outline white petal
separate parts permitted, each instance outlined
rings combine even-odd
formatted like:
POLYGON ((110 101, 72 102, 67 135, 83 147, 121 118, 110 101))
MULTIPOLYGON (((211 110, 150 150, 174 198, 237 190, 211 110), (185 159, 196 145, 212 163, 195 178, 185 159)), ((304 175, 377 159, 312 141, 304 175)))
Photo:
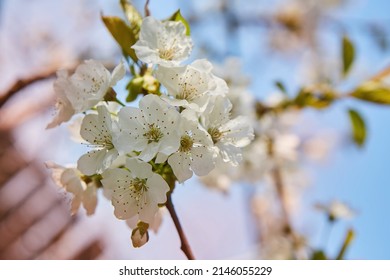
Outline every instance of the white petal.
POLYGON ((72 168, 70 169, 65 169, 63 173, 61 175, 60 180, 61 184, 65 187, 66 191, 72 193, 76 196, 81 195, 84 190, 86 189, 86 187, 85 183, 81 180, 80 175, 81 175, 76 169, 72 168))
POLYGON ((126 72, 123 61, 121 61, 114 69, 111 75, 111 77, 110 86, 112 87, 116 85, 116 83, 124 77, 126 72))
POLYGON ((151 142, 153 143, 148 144, 141 153, 138 157, 142 160, 146 162, 147 162, 153 159, 157 154, 159 150, 160 144, 155 142, 151 142))
POLYGON ((179 151, 178 150, 180 146, 180 136, 176 133, 178 132, 174 131, 170 133, 170 135, 164 137, 159 141, 161 142, 159 151, 167 156, 168 156, 177 151, 179 151))
POLYGON ((139 160, 135 158, 128 158, 126 162, 126 166, 130 171, 131 172, 133 177, 134 177, 142 179, 147 178, 153 175, 152 168, 153 167, 149 164, 145 162, 139 160))
POLYGON ((97 204, 97 189, 95 185, 93 184, 89 184, 83 194, 83 201, 82 199, 83 206, 87 213, 87 215, 91 215, 95 213, 95 211, 97 204))
POLYGON ((164 163, 167 159, 168 157, 169 156, 160 152, 159 154, 158 152, 155 162, 157 164, 164 163))
POLYGON ((254 133, 253 128, 250 121, 248 117, 243 116, 239 116, 234 119, 224 124, 221 128, 222 131, 230 131, 224 136, 227 138, 233 139, 235 146, 239 147, 243 147, 249 144, 252 139, 253 141, 254 135, 254 133))
POLYGON ((191 167, 195 174, 199 176, 204 176, 206 175, 214 169, 214 157, 213 152, 209 149, 205 147, 193 147, 191 151, 192 158, 191 167))
POLYGON ((46 161, 45 164, 46 168, 51 169, 52 173, 52 178, 56 185, 61 186, 62 186, 61 180, 61 176, 64 171, 66 168, 51 161, 46 161))
POLYGON ((112 204, 115 208, 114 212, 115 216, 119 219, 128 219, 132 217, 138 213, 138 207, 136 201, 131 194, 130 183, 132 179, 131 173, 123 169, 116 168, 107 170, 102 174, 103 179, 101 181, 104 188, 110 191, 111 198, 112 204))
POLYGON ((102 171, 103 171, 103 162, 105 158, 107 153, 106 150, 102 149, 103 150, 94 150, 87 153, 80 157, 80 158, 77 163, 77 167, 83 174, 88 175, 93 175, 102 171))
POLYGON ((189 158, 185 153, 178 152, 173 154, 168 158, 168 162, 172 169, 179 182, 182 183, 188 179, 192 177, 192 171, 190 170, 190 166, 191 162, 189 158))
POLYGON ((224 162, 231 162, 232 165, 236 166, 241 162, 242 158, 242 154, 241 149, 230 143, 228 143, 219 142, 217 145, 220 151, 220 155, 221 155, 224 162))
POLYGON ((210 107, 206 110, 205 114, 206 120, 205 126, 209 128, 212 127, 218 127, 223 124, 227 122, 229 119, 229 113, 232 107, 232 105, 228 98, 220 96, 216 96, 213 103, 211 99, 210 101, 210 107))
POLYGON ((148 194, 151 200, 152 201, 159 204, 165 203, 167 198, 166 194, 170 189, 166 181, 159 175, 155 173, 153 173, 153 175, 148 179, 146 184, 149 187, 148 194))

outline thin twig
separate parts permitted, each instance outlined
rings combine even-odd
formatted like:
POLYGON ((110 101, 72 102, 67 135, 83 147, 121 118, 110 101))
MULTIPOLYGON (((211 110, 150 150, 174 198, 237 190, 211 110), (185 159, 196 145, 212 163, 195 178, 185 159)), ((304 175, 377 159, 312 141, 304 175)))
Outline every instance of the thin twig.
POLYGON ((178 233, 181 241, 181 249, 189 260, 195 260, 195 258, 193 254, 187 239, 185 235, 177 215, 175 210, 171 199, 171 195, 169 195, 167 201, 166 206, 171 216, 178 233))
POLYGON ((284 231, 287 235, 291 235, 293 232, 290 220, 286 203, 285 196, 283 180, 280 169, 278 167, 274 167, 272 171, 272 175, 275 185, 278 196, 280 201, 282 213, 284 221, 284 231))
POLYGON ((149 7, 149 4, 150 0, 147 0, 144 7, 145 15, 145 17, 147 17, 151 15, 150 11, 148 5, 149 7))

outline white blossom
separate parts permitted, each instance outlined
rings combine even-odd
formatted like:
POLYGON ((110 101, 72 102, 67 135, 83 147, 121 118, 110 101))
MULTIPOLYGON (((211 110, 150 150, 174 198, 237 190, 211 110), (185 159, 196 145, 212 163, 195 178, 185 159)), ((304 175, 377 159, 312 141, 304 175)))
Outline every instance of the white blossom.
POLYGON ((207 132, 200 128, 197 121, 190 120, 183 116, 179 129, 178 127, 180 138, 180 146, 178 151, 174 153, 168 158, 168 162, 179 182, 181 183, 193 176, 193 172, 199 176, 207 175, 214 167, 214 153, 212 149, 213 143, 210 136, 207 132))
POLYGON ((125 69, 122 62, 113 70, 112 74, 106 69, 102 63, 92 60, 88 60, 78 66, 74 74, 70 76, 66 70, 61 70, 57 72, 57 79, 54 83, 54 89, 57 95, 57 114, 47 128, 52 128, 62 123, 67 121, 75 114, 87 111, 104 99, 104 97, 111 87, 112 87, 125 75, 125 69))
POLYGON ((223 63, 222 65, 216 65, 214 71, 217 75, 224 79, 230 88, 235 88, 235 87, 244 89, 248 86, 250 81, 248 77, 244 74, 243 73, 241 61, 238 57, 228 57, 223 63))
POLYGON ((230 162, 234 165, 238 165, 242 158, 241 148, 249 144, 254 137, 253 130, 249 120, 246 117, 240 116, 230 120, 229 117, 229 113, 232 109, 232 105, 226 97, 216 96, 214 102, 211 102, 202 117, 202 121, 204 128, 208 131, 217 150, 220 156, 224 162, 230 162))
POLYGON ((46 167, 52 170, 52 177, 54 181, 57 185, 62 187, 68 192, 74 195, 71 204, 71 213, 72 215, 76 214, 81 204, 82 204, 88 215, 94 214, 97 203, 97 186, 96 181, 92 180, 86 180, 88 184, 83 180, 83 175, 80 171, 75 168, 67 168, 59 165, 53 162, 45 162, 46 167))
POLYGON ((139 158, 146 162, 150 161, 159 153, 165 158, 179 149, 180 139, 177 130, 179 123, 180 115, 175 109, 171 108, 157 96, 153 95, 148 95, 140 99, 139 108, 123 107, 119 113, 119 124, 121 131, 116 144, 121 153, 128 153, 134 151, 140 151, 139 158))
POLYGON ((338 219, 348 219, 352 218, 355 214, 355 212, 346 204, 342 202, 337 200, 334 200, 327 204, 321 204, 319 203, 314 206, 318 209, 325 211, 329 216, 329 218, 333 220, 338 219))
POLYGON ((111 192, 111 197, 112 203, 115 209, 114 213, 117 218, 126 220, 138 214, 140 220, 147 223, 152 223, 159 208, 158 205, 166 202, 166 194, 169 190, 169 187, 165 180, 159 175, 152 171, 152 166, 135 158, 129 158, 126 162, 125 169, 120 169, 118 168, 106 170, 102 175, 103 179, 101 180, 103 187, 111 192))
POLYGON ((68 98, 68 92, 73 92, 69 83, 68 82, 68 72, 65 70, 58 70, 57 73, 57 79, 54 83, 53 87, 55 92, 57 96, 56 107, 56 114, 51 122, 47 126, 47 128, 52 128, 58 125, 71 119, 71 117, 75 114, 75 110, 71 102, 68 98))
POLYGON ((182 22, 178 21, 167 21, 163 22, 151 17, 146 17, 142 23, 139 39, 132 47, 135 51, 138 58, 145 63, 150 63, 165 66, 172 66, 176 65, 188 58, 192 49, 192 41, 190 37, 186 35, 186 28, 182 22))
POLYGON ((89 114, 85 116, 82 122, 80 134, 82 138, 86 140, 94 149, 80 157, 78 161, 78 168, 83 174, 90 175, 102 172, 109 167, 113 161, 119 154, 113 143, 113 137, 115 126, 113 123, 109 112, 105 106, 98 106, 97 108, 98 114, 89 114))
POLYGON ((182 106, 186 108, 190 108, 196 111, 204 111, 205 108, 209 100, 210 95, 225 95, 228 90, 226 83, 221 79, 212 74, 212 65, 208 60, 203 59, 194 61, 192 64, 184 66, 170 67, 159 67, 156 72, 156 77, 164 86, 168 90, 168 95, 172 98, 164 98, 168 103, 174 106, 182 106))

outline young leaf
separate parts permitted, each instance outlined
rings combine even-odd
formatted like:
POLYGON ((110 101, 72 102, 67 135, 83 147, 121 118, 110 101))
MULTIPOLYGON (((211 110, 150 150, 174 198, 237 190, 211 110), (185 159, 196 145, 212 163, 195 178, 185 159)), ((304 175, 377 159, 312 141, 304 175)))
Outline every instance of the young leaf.
POLYGON ((283 94, 288 95, 285 85, 280 81, 276 81, 275 84, 275 85, 283 94))
POLYGON ((342 40, 342 51, 343 71, 343 75, 346 76, 349 72, 351 68, 354 61, 355 55, 355 49, 353 44, 350 39, 346 36, 344 36, 342 40))
POLYGON ((336 260, 340 260, 344 259, 344 254, 345 256, 346 251, 353 240, 355 235, 353 230, 351 229, 349 229, 346 235, 345 239, 337 257, 336 256, 336 260))
POLYGON ((325 254, 322 250, 317 250, 313 252, 311 259, 314 260, 327 260, 327 258, 325 254))
POLYGON ((140 27, 142 23, 142 17, 136 8, 127 0, 121 0, 120 2, 122 9, 125 14, 125 15, 129 22, 131 30, 132 29, 137 29, 139 32, 140 27))
POLYGON ((379 81, 369 81, 364 83, 355 90, 351 95, 351 96, 361 100, 379 104, 384 104, 389 105, 390 103, 390 88, 379 81))
POLYGON ((128 84, 126 87, 126 88, 128 91, 129 92, 127 97, 126 98, 126 102, 131 102, 135 100, 137 98, 138 94, 142 93, 143 89, 144 78, 142 77, 134 77, 128 84))
POLYGON ((130 47, 137 41, 135 35, 133 31, 121 18, 114 16, 103 16, 102 14, 102 19, 105 25, 111 34, 120 46, 124 54, 131 57, 134 62, 137 62, 138 60, 134 50, 130 47))
POLYGON ((185 18, 181 15, 180 9, 179 8, 169 19, 169 20, 174 21, 180 21, 185 25, 186 29, 186 35, 189 36, 190 36, 190 28, 189 24, 185 18))
POLYGON ((364 119, 361 116, 356 110, 351 109, 348 111, 351 123, 352 129, 352 136, 355 143, 360 147, 364 145, 366 138, 366 127, 364 119))

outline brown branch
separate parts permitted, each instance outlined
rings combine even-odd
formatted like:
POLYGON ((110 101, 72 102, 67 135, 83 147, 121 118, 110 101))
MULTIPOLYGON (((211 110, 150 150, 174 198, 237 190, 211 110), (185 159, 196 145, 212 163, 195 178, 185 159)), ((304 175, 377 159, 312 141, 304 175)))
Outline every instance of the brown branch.
POLYGON ((181 241, 181 249, 189 260, 195 260, 195 258, 193 254, 187 239, 185 235, 177 215, 175 210, 171 199, 171 195, 168 195, 166 206, 171 216, 178 233, 181 241))
POLYGON ((2 94, 0 96, 0 108, 14 95, 18 92, 36 82, 51 78, 55 76, 56 70, 52 70, 47 72, 38 74, 38 75, 31 77, 17 80, 11 87, 2 94))
POLYGON ((281 205, 282 215, 283 215, 284 223, 283 229, 284 231, 287 235, 291 235, 293 232, 290 220, 286 203, 284 188, 284 185, 282 175, 280 170, 278 167, 274 167, 271 173, 276 189, 279 199, 281 205))
POLYGON ((149 8, 149 4, 150 0, 147 0, 144 7, 145 15, 145 17, 147 17, 151 15, 149 8))

